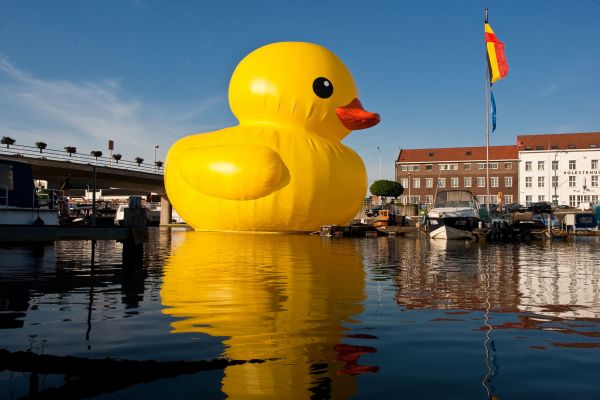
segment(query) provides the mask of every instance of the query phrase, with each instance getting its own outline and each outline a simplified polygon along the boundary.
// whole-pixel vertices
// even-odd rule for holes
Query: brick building
[[[471,191],[477,198],[480,204],[485,204],[487,191],[486,172],[486,147],[475,147],[412,149],[401,149],[396,162],[396,181],[402,184],[404,192],[399,200],[405,204],[432,204],[437,190],[464,189]],[[518,149],[516,145],[509,146],[489,146],[489,184],[490,204],[498,204],[498,193],[502,193],[504,205],[519,201],[518,178],[519,165],[518,158]]]

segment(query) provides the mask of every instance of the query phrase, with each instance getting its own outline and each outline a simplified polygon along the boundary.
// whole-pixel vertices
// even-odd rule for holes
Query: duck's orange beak
[[[338,117],[346,128],[353,131],[372,127],[380,122],[380,118],[379,114],[366,111],[362,106],[359,100],[355,97],[348,105],[337,108],[336,112]]]

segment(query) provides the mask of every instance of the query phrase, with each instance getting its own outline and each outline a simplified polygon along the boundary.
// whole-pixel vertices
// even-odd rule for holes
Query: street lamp
[[[381,150],[379,146],[377,146],[377,150],[379,151],[379,180],[383,179],[382,178],[382,154]]]
[[[155,145],[154,150],[154,166],[153,168],[155,174],[156,172],[156,168],[157,154],[157,150],[159,147],[159,145]]]

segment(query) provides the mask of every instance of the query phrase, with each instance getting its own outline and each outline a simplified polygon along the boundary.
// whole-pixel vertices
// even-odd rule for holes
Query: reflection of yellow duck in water
[[[269,231],[313,231],[325,224],[345,224],[353,218],[361,207],[367,188],[367,179],[363,162],[353,150],[340,143],[351,130],[367,128],[379,122],[379,115],[362,110],[352,76],[342,62],[332,53],[323,47],[307,43],[290,42],[271,44],[257,49],[242,60],[231,78],[229,93],[231,110],[240,121],[240,125],[213,132],[184,137],[175,143],[168,153],[165,170],[165,186],[173,206],[186,222],[198,230]]]
[[[352,376],[376,368],[356,365],[360,354],[374,351],[373,347],[352,345],[344,342],[351,341],[361,345],[368,335],[348,335],[356,339],[345,339],[345,331],[350,330],[354,317],[362,312],[364,297],[364,271],[355,243],[350,241],[322,241],[320,237],[305,235],[261,235],[185,232],[183,241],[166,263],[161,293],[164,313],[175,317],[172,327],[174,333],[198,332],[225,337],[225,357],[232,359],[278,359],[260,364],[248,364],[226,367],[221,388],[230,398],[301,399],[311,398],[311,394],[324,394],[318,398],[349,398],[356,390],[356,382]]]

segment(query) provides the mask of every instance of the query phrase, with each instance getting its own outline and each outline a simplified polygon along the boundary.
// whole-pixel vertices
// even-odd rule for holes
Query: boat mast
[[[485,48],[485,57],[484,55],[485,63],[486,78],[485,89],[485,97],[486,101],[485,116],[486,142],[486,207],[489,216],[490,207],[489,204],[490,200],[489,179],[489,100],[490,78],[489,63],[488,65],[487,45]],[[488,23],[488,11],[487,7],[484,11],[485,19],[485,23]]]

